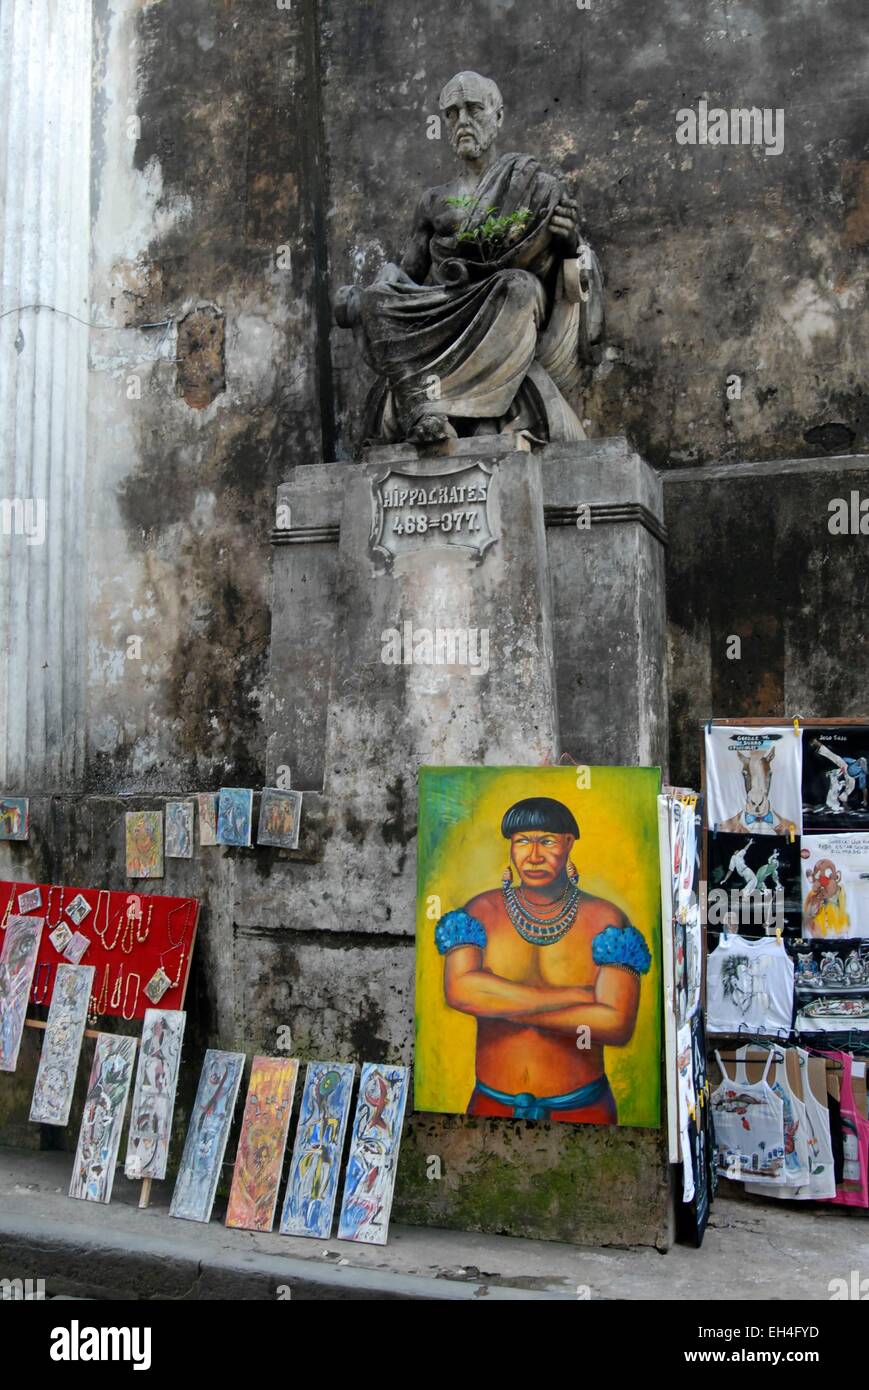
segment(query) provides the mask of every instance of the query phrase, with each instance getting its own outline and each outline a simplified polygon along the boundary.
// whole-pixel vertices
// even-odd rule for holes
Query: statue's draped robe
[[[375,283],[361,293],[361,347],[369,364],[382,379],[376,411],[394,412],[401,431],[406,433],[425,410],[458,418],[481,419],[506,417],[539,349],[541,334],[551,317],[562,254],[548,227],[552,214],[564,196],[562,185],[529,156],[505,153],[482,176],[456,235],[431,237],[431,283],[420,287],[398,266],[387,265]],[[508,246],[501,245],[496,260],[484,260],[477,242],[459,239],[458,233],[479,227],[493,208],[499,218],[529,208],[531,216]],[[552,344],[554,358],[571,359],[567,375],[577,367],[577,314],[559,326],[559,342]]]

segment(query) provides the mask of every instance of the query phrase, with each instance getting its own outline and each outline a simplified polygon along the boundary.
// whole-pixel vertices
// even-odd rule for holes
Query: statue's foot
[[[434,413],[425,413],[417,418],[407,435],[408,442],[418,445],[434,444],[458,438],[457,432],[445,415]]]

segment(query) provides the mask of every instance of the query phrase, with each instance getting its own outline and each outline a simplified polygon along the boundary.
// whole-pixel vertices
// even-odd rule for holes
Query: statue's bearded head
[[[462,72],[447,82],[440,95],[439,104],[447,124],[450,142],[456,154],[465,161],[479,159],[493,144],[503,121],[503,99],[495,82],[475,72]]]

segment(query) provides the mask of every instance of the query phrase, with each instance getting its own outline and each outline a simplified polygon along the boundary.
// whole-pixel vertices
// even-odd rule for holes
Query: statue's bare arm
[[[400,267],[410,278],[420,285],[424,283],[431,267],[430,241],[434,231],[431,218],[433,193],[427,192],[420,200],[414,214],[412,229],[401,259]]]

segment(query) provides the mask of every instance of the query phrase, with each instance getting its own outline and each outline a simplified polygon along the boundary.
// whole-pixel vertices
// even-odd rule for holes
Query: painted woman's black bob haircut
[[[502,820],[501,831],[503,837],[509,839],[515,834],[528,831],[570,834],[579,840],[580,832],[574,816],[566,806],[554,799],[545,797],[531,797],[516,803],[508,809]]]

